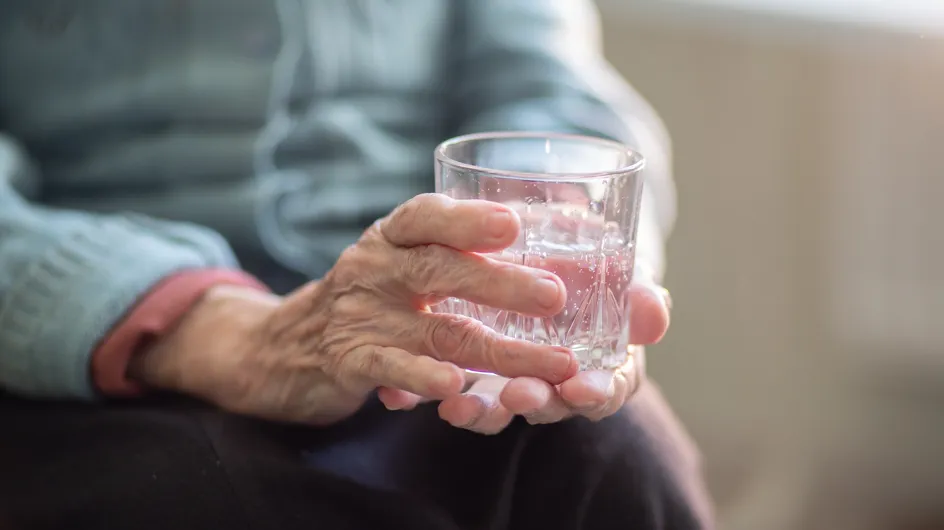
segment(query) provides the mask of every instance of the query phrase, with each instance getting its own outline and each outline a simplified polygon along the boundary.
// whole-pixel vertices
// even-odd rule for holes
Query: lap
[[[0,397],[0,528],[137,528],[245,528],[250,529],[369,528],[454,529],[587,528],[696,529],[706,514],[696,468],[668,422],[643,398],[617,416],[598,423],[575,420],[555,425],[531,426],[518,421],[500,435],[487,437],[452,428],[438,419],[434,405],[392,414],[373,401],[351,420],[327,429],[274,425],[224,414],[186,400],[157,398],[122,405],[40,404]]]

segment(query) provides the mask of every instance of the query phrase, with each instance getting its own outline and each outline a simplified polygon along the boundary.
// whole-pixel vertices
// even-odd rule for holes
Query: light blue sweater
[[[585,0],[104,0],[93,1],[15,0],[0,3],[0,387],[30,397],[93,398],[88,365],[93,348],[138,298],[160,279],[182,269],[238,266],[237,255],[246,263],[263,254],[312,278],[322,274],[366,225],[409,197],[432,188],[431,153],[436,143],[457,133],[490,130],[555,130],[614,137],[640,149],[650,160],[640,252],[659,262],[661,238],[669,229],[673,212],[667,136],[651,108],[614,74],[601,57],[593,7]]]

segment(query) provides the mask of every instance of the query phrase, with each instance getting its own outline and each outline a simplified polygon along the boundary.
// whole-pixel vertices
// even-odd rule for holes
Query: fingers
[[[503,378],[491,376],[483,378],[473,384],[467,393],[448,398],[439,405],[439,413],[441,418],[454,426],[483,434],[496,434],[508,426],[514,416],[502,403],[498,397],[507,380]]]
[[[399,321],[401,326],[411,326],[412,333],[405,338],[411,343],[402,347],[419,354],[450,362],[467,369],[491,372],[508,377],[530,376],[545,380],[553,384],[561,383],[576,374],[578,367],[574,354],[567,348],[537,344],[527,341],[510,339],[499,334],[470,318],[448,314],[419,313],[410,315],[400,315]]]
[[[663,287],[647,282],[640,282],[631,284],[629,295],[630,299],[630,324],[631,336],[633,344],[644,345],[658,343],[667,332],[670,322],[670,311],[668,293]]]
[[[628,393],[628,387],[626,378],[621,372],[611,372],[595,371],[593,372],[585,372],[586,377],[576,377],[569,381],[567,386],[561,385],[560,394],[563,400],[578,414],[594,421],[607,417],[620,409],[625,403]]]
[[[387,387],[382,387],[378,389],[378,398],[388,410],[412,410],[420,403],[425,400],[422,396],[398,389]]]
[[[358,379],[369,381],[368,388],[380,386],[395,388],[417,395],[434,399],[440,399],[460,393],[464,384],[464,372],[454,365],[423,356],[417,356],[398,348],[367,345],[350,351],[343,360],[349,369],[340,372],[355,374]],[[357,385],[358,381],[351,384]]]
[[[404,250],[402,259],[398,260],[398,271],[392,279],[404,285],[409,292],[424,298],[454,297],[475,303],[535,316],[550,316],[560,312],[566,300],[566,288],[558,277],[549,272],[459,251],[439,245],[427,245]]]
[[[557,390],[547,382],[532,378],[518,378],[508,382],[501,395],[501,401],[510,412],[523,416],[530,423],[535,424],[554,423],[572,416],[572,411],[559,395]]]
[[[576,413],[594,421],[602,419],[616,413],[638,389],[644,377],[644,365],[641,361],[643,354],[641,349],[627,359],[626,363],[615,371],[591,371],[583,372],[559,386],[559,395],[566,405]]]
[[[488,201],[457,201],[440,194],[425,194],[408,201],[376,225],[386,241],[402,250],[397,257],[392,279],[404,284],[408,291],[421,297],[454,297],[489,306],[537,316],[549,316],[561,311],[566,300],[566,290],[560,279],[548,272],[484,257],[474,253],[499,251],[511,245],[520,234],[520,221],[516,213],[506,206]]]
[[[443,400],[439,407],[440,417],[454,426],[486,434],[497,433],[508,425],[515,415],[523,415],[530,424],[554,423],[578,415],[597,421],[617,413],[642,384],[644,365],[641,347],[620,369],[613,371],[590,371],[579,374],[556,388],[542,380],[525,377],[508,380],[499,376],[489,375],[477,377],[465,394],[456,395]],[[389,406],[391,400],[382,396],[382,400]]]
[[[378,224],[384,239],[397,246],[408,247],[437,244],[468,252],[489,252],[504,249],[513,243],[518,236],[520,224],[517,214],[508,207],[489,201],[473,200],[457,201],[441,194],[426,194],[418,196],[402,205]]]
[[[560,394],[564,401],[574,410],[582,412],[594,411],[604,406],[617,395],[617,385],[615,372],[603,370],[594,370],[582,372],[560,385]]]

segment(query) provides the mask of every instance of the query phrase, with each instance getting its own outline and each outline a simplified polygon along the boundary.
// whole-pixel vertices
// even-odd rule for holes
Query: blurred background
[[[944,10],[942,0],[599,0],[609,58],[660,112],[674,139],[680,215],[669,249],[668,285],[675,301],[673,333],[649,355],[651,370],[701,446],[723,530],[944,530],[944,209]]]

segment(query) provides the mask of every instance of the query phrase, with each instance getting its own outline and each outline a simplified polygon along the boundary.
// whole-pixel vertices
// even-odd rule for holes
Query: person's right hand
[[[213,288],[188,314],[177,328],[133,361],[131,374],[149,385],[196,395],[234,412],[276,420],[324,424],[335,422],[355,412],[374,388],[395,388],[435,401],[461,393],[465,379],[462,368],[492,372],[508,377],[532,376],[557,385],[577,373],[577,361],[568,349],[509,339],[466,317],[432,313],[428,307],[450,296],[534,316],[552,316],[561,310],[566,294],[562,281],[549,272],[486,258],[478,253],[496,252],[510,245],[519,234],[520,220],[510,208],[486,201],[455,201],[442,195],[430,194],[414,198],[374,225],[341,258],[321,281],[313,282],[284,298],[232,287]]]

